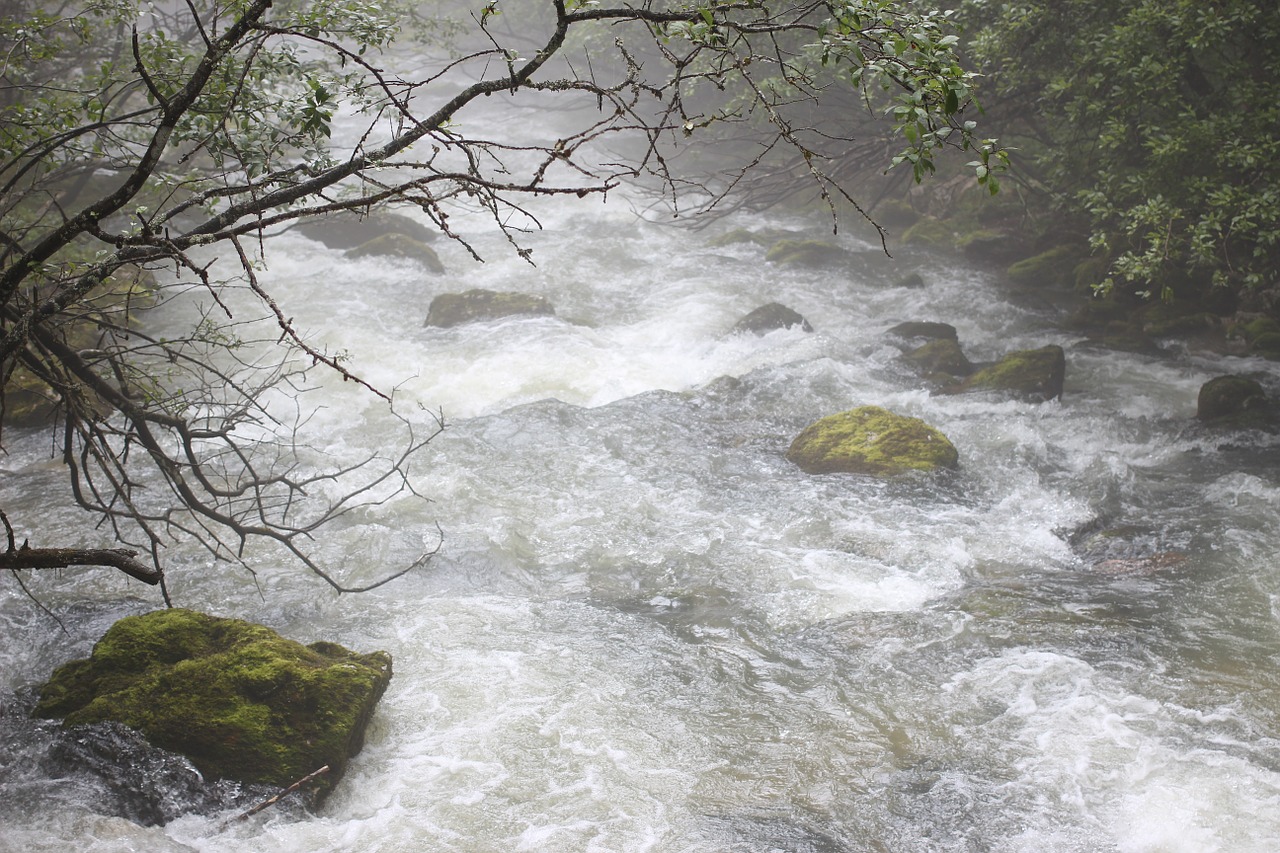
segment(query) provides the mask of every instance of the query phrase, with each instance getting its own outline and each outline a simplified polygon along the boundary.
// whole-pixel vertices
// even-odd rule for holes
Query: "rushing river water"
[[[155,593],[104,569],[27,577],[28,586],[67,624],[66,636],[7,579],[0,587],[2,701],[8,709],[0,784],[0,848],[7,850],[660,851],[664,853],[892,851],[1267,851],[1280,842],[1280,454],[1274,441],[1247,435],[1227,444],[1192,427],[1198,386],[1218,373],[1275,369],[1264,362],[1178,351],[1166,359],[1078,348],[1050,303],[1013,297],[996,276],[904,248],[890,261],[875,246],[841,234],[849,262],[815,270],[770,266],[752,243],[710,249],[706,235],[644,222],[616,198],[548,210],[530,268],[492,237],[478,266],[457,246],[439,245],[450,274],[433,277],[409,262],[350,258],[296,234],[275,238],[264,276],[301,327],[354,354],[354,368],[381,387],[396,387],[399,409],[426,427],[439,408],[449,428],[422,453],[417,481],[434,503],[401,500],[353,518],[322,554],[351,577],[399,564],[443,528],[444,549],[426,569],[368,594],[338,597],[301,570],[260,560],[258,582],[180,548],[168,560],[177,604],[267,623],[288,636],[392,653],[396,674],[350,773],[318,815],[272,810],[228,828],[226,810],[147,827],[104,813],[92,785],[41,769],[42,729],[17,713],[54,665],[82,656],[115,618],[159,606]],[[878,404],[938,426],[960,449],[961,472],[943,480],[806,475],[783,458],[791,438],[813,419],[862,404]],[[930,396],[883,332],[905,319],[952,322],[971,360],[1056,342],[1069,352],[1063,399],[1038,405],[985,396]],[[47,532],[81,529],[46,437],[10,435],[0,466],[10,516],[39,514]],[[324,407],[309,425],[315,442],[340,457],[394,439],[393,422],[371,396],[330,377],[308,398]],[[476,286],[546,295],[559,315],[436,329],[422,327],[431,296]],[[728,335],[739,316],[772,300],[802,312],[817,330]],[[1101,557],[1139,558],[1169,552],[1182,556],[1154,571],[1096,571]],[[1104,553],[1067,540],[1095,519],[1119,534]],[[824,225],[779,219],[724,224],[793,228],[818,237]],[[924,278],[921,289],[895,285],[909,271]]]

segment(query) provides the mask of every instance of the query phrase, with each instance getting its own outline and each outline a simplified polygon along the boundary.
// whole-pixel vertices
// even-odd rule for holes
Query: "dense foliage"
[[[1270,310],[1280,279],[1280,102],[1273,91],[1280,76],[1280,7],[1271,0],[1028,0],[1011,2],[973,1],[963,12],[972,36],[971,53],[992,80],[988,104],[1001,137],[1018,151],[1024,179],[1054,197],[1065,212],[1083,222],[1095,254],[1107,261],[1104,285],[1171,298],[1219,287],[1248,304]]]

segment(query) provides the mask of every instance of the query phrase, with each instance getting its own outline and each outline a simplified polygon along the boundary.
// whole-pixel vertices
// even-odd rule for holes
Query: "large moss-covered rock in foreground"
[[[516,292],[500,292],[484,289],[473,289],[464,292],[442,294],[434,298],[429,307],[425,325],[445,328],[469,323],[515,316],[550,316],[555,314],[553,305],[542,296]]]
[[[916,470],[921,471],[958,467],[958,452],[944,434],[919,419],[896,414],[879,407],[866,406],[822,418],[809,426],[796,437],[787,453],[787,458],[808,473],[858,473],[879,476],[891,476]]]
[[[349,758],[360,750],[366,726],[392,675],[391,657],[383,651],[359,655],[333,643],[318,642],[308,646],[283,638],[265,626],[175,608],[121,619],[96,643],[90,658],[61,666],[42,689],[35,716],[63,719],[66,726],[116,721],[139,731],[154,745],[187,756],[205,776],[285,786],[328,764],[331,769],[311,790],[317,801],[325,797],[345,771]]]
[[[968,377],[962,385],[950,390],[960,392],[983,391],[1001,391],[1032,401],[1046,401],[1060,397],[1063,392],[1065,373],[1065,353],[1060,346],[1050,345],[1039,349],[1018,351],[1007,354],[996,363],[978,370]]]

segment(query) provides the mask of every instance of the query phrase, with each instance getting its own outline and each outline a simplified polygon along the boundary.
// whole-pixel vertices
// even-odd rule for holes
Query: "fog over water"
[[[1273,437],[1208,435],[1193,426],[1197,389],[1215,374],[1258,371],[1275,387],[1275,363],[1185,351],[1174,344],[1165,359],[1079,347],[1048,299],[1011,291],[996,273],[895,244],[891,260],[871,241],[841,230],[846,259],[815,270],[769,264],[755,243],[713,247],[710,238],[736,226],[830,239],[830,220],[781,213],[730,218],[701,233],[637,215],[638,202],[623,194],[540,204],[543,230],[526,236],[536,267],[517,258],[502,237],[478,226],[472,236],[485,264],[445,240],[434,244],[448,272],[434,276],[408,260],[348,257],[294,232],[271,239],[262,278],[297,323],[379,388],[394,388],[397,410],[425,431],[440,411],[449,426],[415,464],[415,482],[431,503],[402,498],[353,516],[318,545],[343,579],[372,578],[446,537],[429,566],[368,594],[342,596],[270,553],[254,560],[257,581],[192,549],[172,548],[165,559],[178,605],[261,622],[305,643],[320,639],[393,655],[395,675],[348,775],[318,815],[275,809],[227,827],[234,810],[186,815],[154,828],[114,815],[107,783],[44,763],[48,727],[25,719],[31,691],[57,665],[82,656],[115,619],[161,606],[156,594],[103,569],[27,577],[27,585],[67,626],[66,636],[9,581],[0,586],[0,851],[653,851],[659,853],[898,851],[1270,851],[1280,837],[1280,446]],[[816,418],[869,403],[921,418],[945,432],[961,453],[955,476],[884,481],[849,475],[808,476],[783,458],[793,436]],[[1054,343],[1068,349],[1063,399],[1038,405],[985,395],[931,396],[884,331],[907,319],[951,322],[972,361]],[[398,425],[376,398],[338,377],[313,371],[306,435],[317,464],[352,459],[399,440]],[[6,509],[39,507],[43,525],[91,543],[97,535],[71,506],[47,435],[8,434],[1,462]],[[557,315],[425,329],[431,297],[478,287],[545,295]],[[729,335],[746,312],[776,300],[803,314],[816,330]],[[1166,552],[1180,556],[1157,570],[1099,571],[1101,557],[1137,560]],[[1117,534],[1105,554],[1070,536],[1092,522]],[[178,325],[189,319],[173,307],[150,321]],[[899,286],[906,273],[919,273],[924,287]]]

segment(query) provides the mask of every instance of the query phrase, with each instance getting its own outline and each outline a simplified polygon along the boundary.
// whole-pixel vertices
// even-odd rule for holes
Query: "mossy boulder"
[[[848,253],[841,247],[831,242],[820,240],[783,239],[774,244],[766,254],[766,261],[779,265],[800,266],[824,266],[840,262],[848,258]]]
[[[1228,429],[1259,429],[1274,431],[1280,424],[1276,403],[1269,397],[1261,384],[1256,380],[1245,376],[1226,375],[1213,378],[1202,385],[1198,393],[1196,418],[1209,426]]]
[[[958,452],[945,435],[922,420],[897,414],[876,406],[865,406],[819,419],[807,427],[794,440],[785,456],[808,474],[855,473],[879,476],[892,476],[913,471],[925,471],[958,467]]]
[[[1059,398],[1063,391],[1065,375],[1065,353],[1060,346],[1050,345],[1039,349],[1016,351],[1008,354],[995,363],[973,372],[960,386],[949,390],[953,392],[999,391],[1033,401],[1043,401]]]
[[[926,374],[944,374],[954,377],[965,377],[974,372],[974,365],[968,360],[958,342],[952,339],[936,339],[905,354],[904,358],[918,370]]]
[[[154,745],[186,756],[207,777],[285,786],[328,764],[331,770],[310,789],[317,802],[329,793],[345,771],[349,758],[361,749],[366,726],[391,677],[391,657],[383,651],[359,655],[333,643],[321,642],[306,646],[284,638],[264,626],[174,608],[121,619],[97,642],[90,657],[61,666],[42,689],[35,716],[62,719],[67,726],[115,721],[139,731]]]
[[[1076,284],[1076,269],[1087,254],[1087,250],[1077,245],[1066,244],[1058,246],[1031,257],[1019,261],[1009,266],[1007,272],[1009,279],[1017,284],[1025,286],[1048,287],[1068,289]]]
[[[1250,352],[1273,361],[1280,360],[1280,332],[1269,332],[1258,336],[1250,342]]]
[[[378,256],[405,258],[415,261],[435,273],[445,273],[445,268],[435,251],[427,244],[417,239],[401,233],[388,233],[371,239],[346,252],[347,257],[356,258]]]
[[[442,294],[434,298],[429,307],[425,325],[446,328],[464,324],[513,316],[550,316],[555,314],[554,307],[545,297],[517,292],[500,292],[484,289],[473,289],[466,292]]]
[[[812,332],[813,328],[805,318],[794,310],[775,302],[758,307],[741,318],[734,326],[733,333],[746,333],[762,335],[774,330],[798,327],[807,332]]]
[[[954,249],[956,244],[956,234],[951,225],[935,217],[925,216],[904,231],[900,240],[905,244],[933,248]]]

